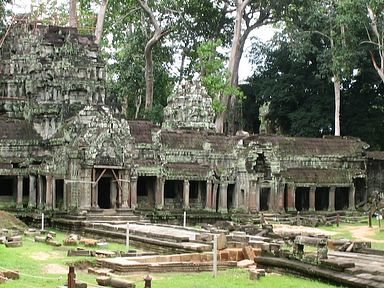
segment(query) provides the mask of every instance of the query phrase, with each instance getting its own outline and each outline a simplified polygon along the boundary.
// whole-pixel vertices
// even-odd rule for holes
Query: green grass
[[[23,242],[23,247],[17,248],[7,248],[3,245],[0,245],[0,270],[4,268],[19,271],[21,275],[20,280],[9,281],[1,285],[2,288],[48,288],[57,287],[65,283],[67,277],[66,273],[68,263],[78,263],[84,261],[96,262],[96,258],[92,257],[66,257],[67,249],[63,247],[56,248],[42,243],[35,243],[31,237],[24,237]],[[206,288],[215,287],[225,288],[238,287],[265,287],[276,288],[280,287],[284,288],[295,287],[313,287],[315,288],[336,287],[315,281],[284,275],[270,274],[256,282],[249,280],[248,272],[244,270],[234,269],[233,270],[219,271],[219,278],[213,278],[211,273],[182,273],[158,274],[150,275],[154,278],[153,283],[153,287],[158,288],[187,288],[202,287]],[[91,284],[96,285],[95,276],[87,273],[76,268],[77,279]],[[123,277],[132,280],[136,282],[136,287],[143,287],[145,274],[137,274]],[[47,274],[47,266],[52,264],[61,265],[65,273]],[[125,250],[125,246],[121,244],[115,244],[109,243],[108,250]],[[60,241],[65,238],[65,233],[57,232],[57,240]]]

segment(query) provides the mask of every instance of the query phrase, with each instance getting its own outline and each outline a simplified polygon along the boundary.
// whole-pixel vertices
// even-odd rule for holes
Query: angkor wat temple
[[[92,38],[79,35],[75,29],[52,26],[33,25],[21,19],[11,29],[0,50],[0,206],[34,210],[83,211],[97,209],[163,209],[174,210],[189,209],[215,211],[225,214],[229,211],[328,211],[354,209],[355,204],[366,200],[373,191],[382,191],[383,185],[384,152],[367,152],[369,145],[355,138],[342,137],[312,138],[296,138],[262,134],[229,136],[215,133],[213,124],[214,116],[210,99],[199,83],[190,83],[175,89],[175,93],[169,96],[164,122],[161,127],[145,120],[125,120],[114,110],[106,105],[106,74],[105,65]]]

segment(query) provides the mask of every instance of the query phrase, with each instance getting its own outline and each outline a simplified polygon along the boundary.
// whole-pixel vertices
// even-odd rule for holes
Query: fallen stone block
[[[253,270],[249,270],[250,280],[258,280],[262,277],[265,276],[265,270],[263,269],[251,269]]]
[[[243,248],[242,247],[242,252],[244,256],[245,259],[248,259],[254,261],[255,257],[256,257],[252,248],[253,247],[247,246]]]
[[[77,280],[75,282],[75,288],[87,288],[87,283]]]
[[[7,242],[17,242],[22,241],[22,236],[20,235],[16,235],[18,236],[7,236],[6,238]]]
[[[111,281],[111,277],[105,276],[101,276],[96,278],[96,283],[97,281],[98,285],[103,286],[110,286]]]
[[[256,263],[252,260],[246,259],[244,260],[240,260],[242,261],[237,262],[237,267],[242,268],[248,268],[250,266],[255,264]]]
[[[108,276],[109,274],[113,272],[113,270],[108,268],[98,268],[92,267],[88,268],[88,274],[93,274],[101,276]]]
[[[217,249],[220,250],[225,249],[227,246],[227,242],[226,235],[223,233],[222,233],[218,235],[217,240]]]
[[[81,243],[88,247],[96,247],[96,245],[98,241],[94,239],[88,239],[84,238],[80,240],[80,244]]]
[[[108,243],[106,242],[100,242],[96,243],[96,246],[102,248],[107,248],[108,247]]]
[[[0,284],[5,283],[8,279],[6,277],[0,276]]]
[[[58,241],[50,239],[49,239],[45,241],[45,243],[51,246],[58,247],[62,246],[60,245],[62,244],[58,242]]]
[[[2,271],[1,273],[3,277],[5,277],[9,279],[16,280],[20,278],[20,275],[18,271],[6,270],[7,271]]]
[[[110,286],[114,287],[115,288],[135,288],[135,283],[132,281],[121,279],[115,278],[111,278],[110,282]]]
[[[99,257],[116,257],[116,253],[111,251],[105,250],[96,250],[95,253],[96,256]]]
[[[44,236],[35,236],[34,239],[35,242],[41,243],[45,243],[46,239],[46,237]]]
[[[22,242],[20,241],[18,242],[6,242],[5,245],[7,248],[13,248],[20,247],[22,246]]]
[[[1,236],[0,239],[0,244],[5,244],[6,240],[6,236]]]
[[[63,245],[66,246],[76,246],[78,245],[78,241],[76,240],[70,239],[66,239],[64,240],[63,241]]]
[[[83,256],[87,257],[88,256],[92,256],[92,255],[91,251],[87,250],[68,250],[67,256],[71,257],[78,256]]]

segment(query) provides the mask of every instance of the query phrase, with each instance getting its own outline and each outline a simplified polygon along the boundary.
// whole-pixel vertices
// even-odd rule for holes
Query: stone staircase
[[[99,209],[101,210],[96,210],[88,212],[86,215],[85,220],[85,224],[98,222],[96,223],[101,223],[120,224],[130,222],[146,222],[142,216],[136,215],[134,214],[132,210],[125,210],[105,209]]]

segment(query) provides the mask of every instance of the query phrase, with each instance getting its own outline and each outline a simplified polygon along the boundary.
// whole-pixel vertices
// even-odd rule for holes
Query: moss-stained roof
[[[152,143],[152,131],[156,131],[160,128],[151,122],[146,120],[130,120],[132,121],[128,121],[130,128],[131,135],[135,138],[135,142],[138,143]]]
[[[368,153],[367,151],[367,156],[369,159],[378,160],[384,160],[384,151],[369,151]]]
[[[0,140],[41,140],[42,138],[38,134],[33,128],[33,126],[29,122],[25,120],[15,119],[8,118],[4,116],[0,116]]]
[[[236,137],[225,136],[221,134],[208,134],[203,132],[195,131],[182,131],[180,130],[175,132],[161,131],[161,142],[166,148],[177,149],[183,149],[202,150],[204,143],[209,143],[214,151],[226,152],[232,150],[236,144],[239,139]]]
[[[292,182],[300,184],[310,183],[325,184],[345,184],[353,181],[352,180],[347,170],[333,169],[303,169],[297,168],[299,169],[290,169],[281,172],[281,176],[288,182]]]
[[[209,172],[209,167],[207,166],[197,164],[189,163],[169,163],[164,166],[169,174],[187,176],[191,176],[206,177],[208,172]]]
[[[367,144],[358,139],[347,139],[339,137],[329,138],[313,138],[291,137],[264,135],[252,135],[244,140],[245,143],[255,142],[259,144],[271,144],[280,154],[298,156],[309,156],[313,155],[324,156],[358,156],[362,154],[364,148]]]

